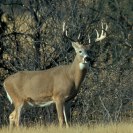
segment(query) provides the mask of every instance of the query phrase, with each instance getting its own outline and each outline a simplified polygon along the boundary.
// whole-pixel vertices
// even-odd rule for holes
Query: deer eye
[[[79,53],[82,53],[82,51],[79,51]]]

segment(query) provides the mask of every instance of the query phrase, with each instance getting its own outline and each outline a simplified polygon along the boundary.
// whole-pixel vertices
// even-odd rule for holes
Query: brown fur
[[[78,51],[76,50],[81,50],[85,51],[87,49],[83,46],[79,46],[79,44],[74,45],[76,46],[73,45],[77,53],[73,63],[69,65],[58,66],[47,70],[39,71],[24,71],[16,73],[10,76],[6,79],[4,83],[5,89],[8,93],[12,100],[15,107],[15,109],[13,112],[10,116],[10,125],[14,124],[13,123],[17,126],[19,126],[19,120],[21,109],[24,104],[30,103],[34,105],[37,105],[44,104],[50,101],[53,101],[56,105],[60,126],[62,126],[64,122],[64,118],[63,114],[64,108],[64,102],[73,98],[78,92],[80,86],[84,78],[87,71],[85,67],[82,71],[79,66],[79,65],[83,60],[83,56],[79,55]],[[66,124],[68,126],[67,121]]]

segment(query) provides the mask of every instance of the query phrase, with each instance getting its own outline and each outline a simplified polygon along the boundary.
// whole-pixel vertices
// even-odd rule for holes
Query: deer
[[[55,67],[44,70],[32,71],[20,71],[16,73],[11,75],[4,80],[4,88],[6,92],[8,100],[14,105],[14,109],[12,113],[9,116],[9,121],[10,127],[14,126],[19,128],[20,124],[20,117],[22,108],[26,105],[33,106],[43,107],[48,105],[55,104],[56,109],[59,123],[59,126],[62,127],[65,123],[66,127],[70,127],[69,126],[66,115],[65,108],[65,102],[66,102],[73,99],[77,94],[84,79],[88,69],[90,58],[87,51],[90,49],[90,37],[89,40],[89,44],[87,45],[81,45],[80,42],[76,41],[72,41],[72,46],[75,50],[76,54],[75,58],[71,64],[65,65],[55,66]],[[103,28],[103,22],[102,25],[102,31],[100,36],[98,32],[96,29],[97,35],[97,37],[95,41],[100,41],[106,37],[106,32],[108,27],[106,23],[106,29]],[[65,23],[63,23],[63,32],[65,33],[66,37],[68,37],[67,32],[67,30],[65,30]]]

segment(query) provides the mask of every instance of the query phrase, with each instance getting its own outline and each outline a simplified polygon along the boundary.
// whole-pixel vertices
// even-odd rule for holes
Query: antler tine
[[[107,22],[106,25],[105,31],[107,31],[108,27]]]
[[[97,30],[98,29],[95,29],[97,36],[98,39],[100,35],[99,34]]]
[[[107,23],[106,22],[106,26],[104,30],[104,26],[103,22],[101,22],[102,26],[102,31],[100,36],[97,30],[96,31],[97,37],[95,41],[96,42],[103,40],[105,37],[106,39],[106,34],[108,27]]]
[[[106,38],[106,34],[108,27],[107,23],[105,23],[106,25],[105,30],[103,27],[103,22],[102,25],[102,31],[101,35],[104,35]]]
[[[81,34],[79,32],[78,39],[79,41]]]
[[[65,22],[63,22],[63,33],[65,30]]]
[[[101,22],[102,28],[101,36],[104,35],[104,31],[103,22]],[[106,32],[105,33],[106,35]]]
[[[63,24],[63,34],[64,32],[66,36],[68,36],[66,28],[65,29],[66,25],[64,21]]]
[[[89,45],[91,43],[90,36],[88,33]]]

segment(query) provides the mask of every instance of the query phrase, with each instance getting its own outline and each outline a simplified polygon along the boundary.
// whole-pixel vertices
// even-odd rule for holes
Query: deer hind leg
[[[9,117],[10,127],[13,127],[15,123],[15,119],[16,111],[14,110],[10,115]]]
[[[15,108],[13,112],[11,113],[9,117],[10,125],[11,129],[13,126],[19,127],[20,123],[20,119],[21,111],[23,104],[18,104],[20,105],[15,106]]]
[[[69,127],[67,119],[65,106],[64,104],[63,109],[63,113],[65,122],[67,129]]]

